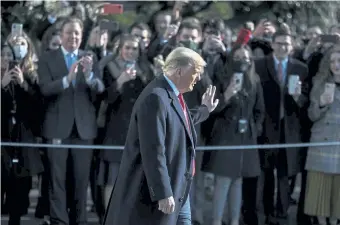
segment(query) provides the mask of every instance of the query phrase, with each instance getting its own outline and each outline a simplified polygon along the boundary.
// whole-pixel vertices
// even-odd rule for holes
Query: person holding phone
[[[255,28],[254,32],[252,32],[252,38],[250,42],[251,47],[255,57],[261,57],[269,55],[272,51],[270,44],[272,41],[273,34],[275,33],[277,29],[273,22],[271,21],[267,18],[262,18],[259,22]]]
[[[133,106],[138,96],[146,86],[154,77],[154,75],[148,62],[142,55],[142,48],[141,39],[130,34],[122,34],[120,38],[116,54],[105,56],[100,62],[100,67],[106,87],[107,87],[104,98],[99,109],[97,121],[99,126],[104,128],[103,137],[103,145],[124,145],[126,138],[131,114]],[[121,159],[122,152],[118,151],[100,150],[99,157],[100,162],[98,176],[97,185],[103,187],[103,201],[106,207],[109,201],[113,186],[114,186]]]
[[[107,49],[108,39],[109,41],[109,35],[108,30],[104,30],[99,28],[101,27],[97,26],[91,30],[90,35],[88,40],[86,49],[93,52],[95,54],[99,61],[104,57],[110,53]]]
[[[1,140],[5,142],[28,142],[35,143],[36,137],[40,137],[43,113],[42,97],[39,90],[37,75],[35,66],[31,58],[33,53],[33,46],[30,41],[26,36],[15,37],[9,36],[5,45],[1,46]],[[2,192],[2,203],[4,203],[4,194],[6,197],[5,202],[9,217],[8,225],[16,225],[20,224],[21,217],[26,214],[29,206],[29,193],[32,186],[32,177],[43,171],[43,167],[38,148],[2,147],[2,182],[1,186]],[[33,108],[35,113],[30,113]]]
[[[304,212],[309,215],[313,216],[317,216],[319,225],[326,225],[328,217],[331,225],[337,225],[340,218],[340,157],[340,145],[331,146],[309,147],[305,168],[308,172],[307,177],[307,181]],[[308,113],[309,117],[313,122],[311,133],[311,142],[340,142],[340,135],[339,137],[340,130],[340,44],[336,45],[325,55],[320,64],[320,68],[313,80],[313,86],[310,95],[310,105],[308,109]]]
[[[255,145],[257,136],[261,134],[265,110],[261,84],[258,76],[255,72],[254,64],[251,51],[248,46],[240,45],[236,45],[231,52],[225,70],[220,72],[217,87],[217,96],[220,100],[220,103],[213,113],[214,118],[211,134],[207,141],[207,146],[220,145]],[[243,178],[257,178],[260,174],[260,163],[257,150],[237,150],[233,151],[220,151],[204,152],[203,158],[202,171],[215,174],[215,185],[212,209],[212,225],[221,225],[225,208],[229,209],[229,221],[224,221],[228,224],[235,225],[239,225],[240,221],[240,214],[242,203],[242,184]],[[248,224],[257,224],[256,211],[256,188],[251,185],[252,189],[247,189],[244,198],[244,207],[247,211],[245,218]]]
[[[309,89],[307,80],[308,74],[308,69],[306,65],[291,57],[291,53],[293,49],[293,38],[290,31],[287,27],[282,27],[274,34],[271,45],[274,53],[262,58],[255,60],[256,72],[260,76],[264,94],[264,98],[266,109],[266,116],[264,122],[264,131],[259,139],[259,144],[274,144],[297,143],[302,141],[300,132],[301,128],[301,118],[302,112],[308,103],[308,97]],[[299,148],[287,150],[283,148],[281,149],[265,149],[259,150],[261,161],[261,170],[262,168],[260,191],[263,200],[262,202],[265,216],[268,224],[286,224],[288,219],[289,197],[289,177],[297,175],[300,171],[300,167],[302,153]],[[290,82],[296,86],[291,88],[292,92],[289,91],[289,81],[293,75],[297,75],[296,83]],[[274,202],[275,190],[275,182],[281,195],[277,195],[277,200]],[[276,178],[274,172],[275,168],[277,172]]]
[[[138,22],[137,22],[130,26],[130,33],[135,36],[141,39],[141,41],[143,53],[147,53],[148,47],[150,43],[151,33],[151,31],[149,27],[146,23]]]

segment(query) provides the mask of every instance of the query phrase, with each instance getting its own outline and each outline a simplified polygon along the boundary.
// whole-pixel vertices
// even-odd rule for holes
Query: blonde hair
[[[317,80],[321,83],[325,83],[324,82],[332,77],[332,74],[330,70],[331,58],[331,56],[333,53],[340,52],[340,44],[336,44],[327,51],[324,55],[319,65],[319,69],[313,80]]]
[[[184,68],[190,66],[194,66],[195,70],[199,70],[207,65],[206,64],[206,63],[202,57],[196,52],[188,48],[182,47],[177,47],[169,54],[165,60],[163,68],[163,72],[169,76],[173,75],[175,71],[179,68]]]
[[[21,36],[15,36],[11,34],[8,35],[7,39],[7,43],[9,43],[12,47],[15,43],[15,42],[21,38],[25,40],[27,42],[28,50],[27,54],[23,60],[22,64],[22,68],[21,68],[25,74],[29,74],[28,75],[31,80],[35,80],[38,78],[35,72],[36,70],[36,66],[34,60],[35,62],[36,52],[34,46],[31,40],[27,34],[23,32]]]
[[[309,118],[313,121],[317,120],[321,117],[322,113],[320,109],[320,96],[324,93],[325,87],[325,83],[328,82],[333,83],[335,82],[330,69],[330,65],[331,61],[330,58],[333,53],[340,52],[340,45],[338,44],[336,45],[335,45],[325,53],[320,63],[318,72],[317,73],[313,78],[313,83],[312,88],[310,94],[310,105],[308,111]]]

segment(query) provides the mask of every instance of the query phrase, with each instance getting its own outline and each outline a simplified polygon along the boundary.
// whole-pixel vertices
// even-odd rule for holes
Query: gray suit
[[[96,93],[103,89],[103,85],[99,75],[99,70],[96,62],[94,63],[92,80],[94,85],[90,85],[86,82],[81,66],[79,66],[76,80],[74,85],[70,84],[68,88],[64,88],[63,79],[68,73],[68,71],[62,50],[58,50],[47,52],[40,58],[38,71],[41,91],[45,98],[46,106],[46,112],[43,127],[43,135],[50,143],[57,144],[78,144],[82,145],[91,144],[92,140],[96,137],[97,131],[95,109],[93,102]],[[86,211],[87,189],[89,178],[90,167],[92,156],[92,150],[86,149],[54,149],[52,148],[47,151],[50,167],[51,184],[50,191],[50,215],[52,224],[87,224]],[[72,190],[66,190],[65,180],[70,178],[66,176],[67,172],[67,160],[70,152],[72,159],[72,167],[74,177],[69,180],[71,185],[66,186]],[[70,191],[74,192],[73,200],[69,206],[71,210],[71,221],[69,221],[67,209],[66,193]],[[78,55],[78,59],[85,54],[83,51],[79,50]]]
[[[192,179],[192,167],[197,139],[194,125],[205,120],[209,115],[207,107],[203,106],[198,107],[195,111],[191,111],[190,122],[190,132],[187,128],[183,111],[175,93],[163,76],[159,76],[148,85],[143,91],[135,103],[132,114],[125,147],[123,154],[118,176],[108,207],[105,220],[103,225],[161,225],[190,224],[190,208],[188,200],[188,195]],[[171,196],[174,197],[176,206],[173,214],[165,214],[158,210],[158,201]]]
[[[47,106],[43,131],[44,137],[51,139],[55,138],[62,139],[68,138],[70,136],[74,123],[75,122],[80,138],[86,140],[90,140],[96,138],[97,131],[95,109],[93,102],[94,93],[98,92],[99,85],[91,87],[86,83],[81,68],[79,68],[75,87],[71,85],[68,89],[63,89],[62,78],[68,74],[68,72],[62,51],[59,49],[45,53],[39,60],[38,72],[41,91],[47,101]],[[99,78],[99,69],[95,62],[93,71],[95,78],[102,82]],[[78,59],[86,53],[80,50],[79,51]]]

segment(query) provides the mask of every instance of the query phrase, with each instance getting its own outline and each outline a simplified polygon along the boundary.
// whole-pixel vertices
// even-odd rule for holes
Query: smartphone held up
[[[288,93],[291,95],[296,95],[301,94],[301,88],[298,87],[301,85],[300,77],[297,75],[291,75],[289,76],[288,85]]]
[[[11,35],[16,36],[22,36],[23,32],[23,24],[15,23],[13,23],[11,29]]]
[[[243,85],[243,81],[244,75],[243,73],[234,73],[233,78],[235,86],[234,90],[235,90],[236,93],[242,90]]]
[[[329,96],[330,100],[330,102],[333,102],[334,100],[334,96],[336,87],[335,83],[326,83],[325,85],[325,89],[324,93],[328,96]]]
[[[123,5],[121,4],[114,4],[108,3],[110,4],[105,4],[102,8],[101,14],[104,15],[121,14],[123,13]]]
[[[119,24],[118,22],[105,19],[104,19],[99,22],[100,31],[101,30],[114,31],[118,31],[119,29]]]

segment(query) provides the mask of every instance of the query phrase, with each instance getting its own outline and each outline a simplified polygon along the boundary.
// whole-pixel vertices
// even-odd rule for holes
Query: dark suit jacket
[[[206,106],[201,106],[196,109],[191,111],[190,122],[191,135],[185,124],[185,117],[177,97],[172,89],[163,76],[160,76],[152,81],[143,91],[137,100],[132,113],[127,139],[121,163],[119,174],[109,204],[104,225],[172,225],[176,223],[180,209],[187,199],[190,188],[192,177],[192,163],[195,156],[196,136],[194,125],[206,119],[210,115]],[[158,210],[158,201],[171,196],[174,197],[176,206],[174,214],[165,214]]]
[[[260,143],[271,144],[276,144],[280,142],[280,133],[284,131],[285,143],[297,143],[301,142],[300,127],[300,119],[301,111],[308,102],[308,82],[306,82],[308,75],[308,70],[306,65],[299,61],[291,58],[288,60],[286,81],[283,89],[280,85],[275,67],[273,55],[272,54],[261,59],[255,61],[256,71],[260,77],[263,89],[264,99],[266,109],[266,113],[262,136],[260,139]],[[288,93],[288,77],[293,74],[299,75],[302,83],[302,93],[297,103]],[[288,174],[295,174],[299,169],[299,161],[300,157],[299,153],[299,149],[288,149],[287,153]],[[282,101],[284,105],[284,128],[281,127],[280,116],[280,105]],[[263,153],[267,150],[260,150],[260,156],[263,166],[266,167],[266,154]]]
[[[64,56],[61,49],[60,49],[47,52],[40,57],[39,62],[38,71],[41,91],[45,98],[47,106],[43,128],[43,136],[46,138],[51,139],[55,138],[62,139],[68,138],[70,136],[74,123],[76,124],[79,135],[84,140],[94,139],[96,137],[97,131],[95,108],[93,104],[93,98],[98,91],[98,85],[92,86],[90,87],[86,82],[81,67],[79,65],[75,88],[71,83],[68,89],[63,89],[63,77],[68,75],[68,70],[64,58]],[[99,69],[95,60],[93,68],[94,79],[98,79],[98,82],[102,82],[99,75]],[[82,57],[86,52],[79,50],[78,58]]]

